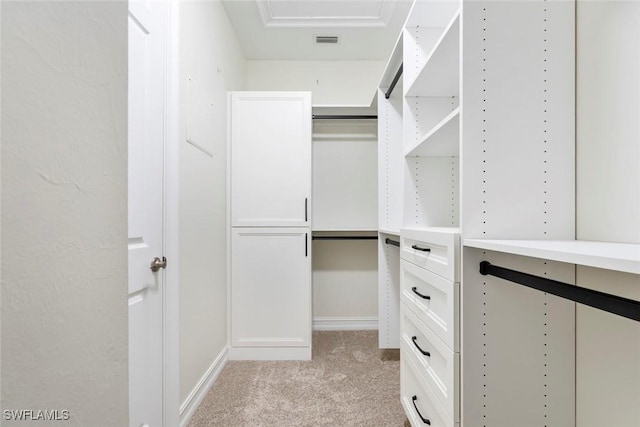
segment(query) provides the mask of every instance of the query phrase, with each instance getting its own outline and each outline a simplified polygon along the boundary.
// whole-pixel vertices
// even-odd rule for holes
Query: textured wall
[[[123,427],[128,424],[127,331],[127,142],[127,2],[2,2],[2,370],[1,392],[3,409],[70,410],[71,422],[64,425],[90,426],[94,425]],[[6,421],[3,415],[2,425],[32,425]]]
[[[244,89],[246,60],[220,1],[188,1],[180,3],[180,45],[181,77],[180,106],[181,113],[180,156],[180,321],[180,400],[183,404],[189,395],[227,344],[227,202],[226,198],[227,162],[226,147],[227,91]],[[213,103],[215,112],[211,118],[215,123],[215,131],[211,136],[212,156],[186,142],[187,76],[191,78]]]

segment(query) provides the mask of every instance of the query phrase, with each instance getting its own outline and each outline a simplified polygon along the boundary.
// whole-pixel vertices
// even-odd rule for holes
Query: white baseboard
[[[312,352],[311,347],[229,347],[229,360],[311,360]]]
[[[228,347],[225,347],[205,373],[182,404],[181,404],[179,412],[180,416],[180,427],[186,427],[198,407],[215,382],[215,381],[228,361]]]
[[[378,330],[378,317],[359,317],[355,318],[349,317],[317,317],[313,319],[313,331],[334,331],[357,330]]]

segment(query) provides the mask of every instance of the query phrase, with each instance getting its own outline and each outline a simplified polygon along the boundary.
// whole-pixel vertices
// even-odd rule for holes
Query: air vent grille
[[[321,44],[337,44],[338,42],[338,36],[316,36],[316,43]]]

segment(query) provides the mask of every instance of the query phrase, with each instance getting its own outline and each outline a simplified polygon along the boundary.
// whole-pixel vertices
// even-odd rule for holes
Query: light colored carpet
[[[399,351],[380,351],[377,345],[377,331],[342,331],[338,332],[313,332],[313,361],[229,361],[192,418],[188,427],[295,426],[405,426],[406,419],[400,403],[399,366]]]

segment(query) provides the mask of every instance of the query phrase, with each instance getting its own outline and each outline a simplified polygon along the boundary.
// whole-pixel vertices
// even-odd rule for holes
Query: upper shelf
[[[460,72],[459,62],[460,60],[460,13],[458,9],[449,23],[444,29],[441,35],[428,55],[423,67],[418,71],[413,81],[406,85],[406,89],[405,96],[458,96],[460,84],[459,80]]]
[[[460,110],[459,106],[446,117],[431,130],[414,146],[409,148],[405,155],[406,157],[434,156],[459,156],[459,136],[460,130],[459,126]]]
[[[576,240],[566,241],[520,240],[500,240],[464,239],[463,246],[538,258],[612,270],[636,274],[640,274],[640,244],[631,244]]]

